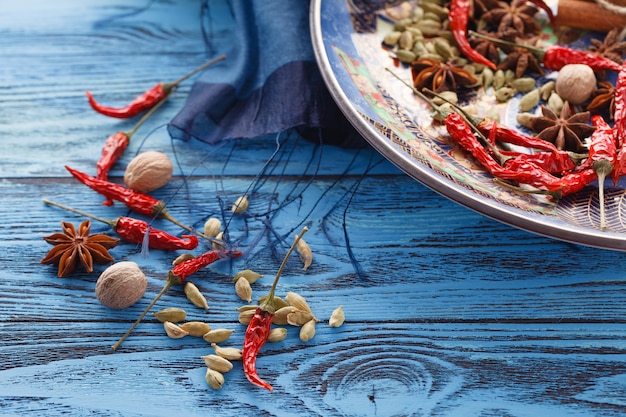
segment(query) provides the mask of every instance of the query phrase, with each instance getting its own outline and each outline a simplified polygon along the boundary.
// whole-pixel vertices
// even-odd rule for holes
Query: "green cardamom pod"
[[[220,329],[213,329],[208,332],[202,336],[205,341],[209,343],[221,343],[229,339],[230,335],[236,330],[232,329],[218,328]]]
[[[185,320],[186,314],[185,310],[178,308],[166,308],[153,313],[152,314],[158,321],[163,322],[167,321],[175,323]]]
[[[203,359],[207,367],[223,374],[228,372],[233,369],[233,364],[229,360],[214,354],[206,355],[200,357]]]

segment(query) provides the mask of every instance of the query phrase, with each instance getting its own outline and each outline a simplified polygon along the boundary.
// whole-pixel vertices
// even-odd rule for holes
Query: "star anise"
[[[493,63],[497,65],[500,61],[500,54],[498,48],[494,42],[490,40],[480,37],[472,36],[468,39],[473,49]],[[487,32],[481,31],[477,32],[490,37],[496,38],[496,34],[492,34]]]
[[[593,93],[591,101],[587,106],[587,110],[595,114],[601,113],[608,110],[611,119],[615,110],[615,86],[609,81],[599,81],[597,84],[597,88]]]
[[[537,8],[527,3],[526,0],[513,0],[509,2],[503,1],[498,1],[495,7],[490,9],[485,13],[481,17],[485,22],[492,26],[497,28],[496,32],[504,32],[509,28],[514,28],[521,38],[529,34],[536,34],[540,32],[541,28],[533,16],[538,12]]]
[[[508,53],[503,61],[498,65],[498,69],[506,70],[510,69],[514,71],[517,78],[521,78],[527,72],[544,75],[544,71],[536,55],[527,48],[521,47],[515,47]],[[517,42],[520,42],[519,38]]]
[[[538,137],[554,144],[560,150],[565,150],[580,153],[584,152],[585,149],[582,141],[593,133],[594,127],[587,124],[590,116],[590,111],[575,113],[569,103],[565,102],[563,108],[558,116],[546,106],[541,106],[542,116],[534,116],[530,121],[532,129],[536,132]]]
[[[622,57],[626,52],[626,43],[620,38],[618,38],[619,34],[618,29],[614,28],[606,34],[603,41],[594,38],[590,39],[591,45],[588,47],[589,51],[593,52],[601,56],[603,56],[620,64],[623,62]]]
[[[456,91],[458,85],[465,87],[473,85],[477,82],[476,78],[469,72],[461,67],[451,62],[446,63],[427,58],[423,58],[415,61],[411,64],[411,70],[413,79],[414,87],[420,91],[425,87],[435,92],[450,91]]]
[[[54,246],[41,261],[42,264],[59,264],[58,277],[66,277],[71,274],[79,263],[80,263],[87,272],[93,272],[93,263],[104,264],[114,261],[114,258],[108,253],[108,249],[115,247],[120,240],[103,234],[96,234],[90,235],[90,230],[91,224],[88,219],[80,224],[77,232],[75,227],[72,223],[66,222],[62,222],[63,233],[55,233],[49,236],[44,237],[45,241]]]

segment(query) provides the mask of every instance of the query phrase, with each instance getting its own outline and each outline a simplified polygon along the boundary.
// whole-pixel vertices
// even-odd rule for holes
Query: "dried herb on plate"
[[[529,72],[541,75],[545,73],[537,57],[529,49],[522,47],[514,47],[499,64],[497,68],[504,70],[511,69],[517,78],[521,78],[525,74]]]
[[[623,62],[623,56],[626,52],[626,43],[623,38],[619,37],[621,30],[618,31],[618,28],[614,28],[607,33],[602,41],[594,38],[589,39],[591,44],[588,48],[589,51],[612,60],[619,64]]]
[[[560,114],[556,115],[552,110],[545,106],[541,106],[542,116],[536,116],[532,117],[530,122],[533,130],[537,132],[537,137],[552,143],[560,150],[568,150],[574,152],[584,152],[585,148],[582,141],[591,135],[595,128],[587,124],[590,116],[590,112],[584,112],[576,113],[569,103],[565,102]]]
[[[520,38],[530,34],[538,34],[542,28],[534,17],[538,11],[537,8],[529,4],[524,0],[514,0],[509,2],[499,1],[485,13],[480,17],[488,24],[497,28],[496,31],[502,33],[512,28]]]
[[[54,246],[41,261],[42,264],[59,264],[58,277],[66,277],[72,273],[80,263],[87,272],[93,272],[93,263],[102,264],[106,264],[115,260],[107,251],[116,246],[119,240],[103,234],[90,234],[91,223],[89,219],[82,222],[77,231],[73,224],[68,222],[62,222],[63,233],[55,233],[49,236],[44,237],[45,241]]]
[[[612,119],[615,111],[615,86],[609,81],[598,81],[596,89],[592,95],[590,103],[587,106],[587,110],[595,114],[607,111]]]
[[[424,58],[414,61],[411,65],[411,71],[413,79],[413,84],[415,88],[421,91],[424,87],[436,92],[449,91],[455,91],[459,87],[464,87],[474,85],[477,81],[475,77],[466,70],[450,61],[446,63],[428,58]]]

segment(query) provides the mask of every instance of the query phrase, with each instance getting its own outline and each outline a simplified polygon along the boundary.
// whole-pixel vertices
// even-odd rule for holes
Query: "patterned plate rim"
[[[439,194],[478,213],[511,226],[543,236],[577,244],[611,250],[626,251],[626,234],[601,231],[569,224],[556,218],[517,210],[493,200],[483,198],[478,194],[447,180],[442,176],[420,164],[400,146],[384,134],[354,106],[337,77],[328,55],[333,46],[327,44],[324,34],[322,20],[322,8],[324,3],[330,1],[341,1],[342,5],[347,7],[344,0],[312,0],[310,6],[310,23],[312,43],[316,59],[326,85],[339,108],[356,129],[374,149],[408,175]],[[350,34],[346,34],[347,43],[351,43]],[[351,0],[357,4],[358,0]]]

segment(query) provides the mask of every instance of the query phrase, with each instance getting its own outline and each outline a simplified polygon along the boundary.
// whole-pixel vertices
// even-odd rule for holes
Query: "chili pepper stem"
[[[43,199],[43,203],[54,206],[92,219],[109,225],[114,228],[115,226],[115,221],[105,219],[77,209],[46,199]]]
[[[162,211],[159,213],[159,217],[165,220],[169,221],[174,224],[191,233],[194,233],[200,237],[209,239],[206,235],[198,231],[193,229],[193,228],[182,223],[175,218],[167,211]]]
[[[604,159],[605,160],[599,160],[594,162],[592,166],[598,177],[599,196],[600,214],[600,229],[603,231],[607,230],[606,217],[605,205],[604,196],[604,186],[605,178],[612,172],[613,168],[613,164],[608,160]]]
[[[390,69],[386,67],[385,69],[390,73],[397,79],[412,90],[414,94],[415,94],[423,100],[442,118],[446,116],[446,115],[439,105],[437,105],[429,98],[423,93],[407,82],[398,75],[396,74]]]
[[[175,218],[164,209],[159,213],[158,217],[171,222],[172,223],[180,227],[189,232],[193,232],[192,228],[182,223]]]
[[[425,88],[425,91],[440,98],[454,107],[463,119],[471,126],[474,131],[496,156],[502,165],[508,158],[503,155],[494,147],[491,144],[475,126],[478,121],[471,118],[469,114],[462,109],[457,105],[431,90]],[[388,68],[386,68],[387,71],[412,90],[417,95],[433,108],[434,111],[442,118],[446,116],[446,113],[428,97],[423,93],[419,91],[414,87],[409,84]]]
[[[309,230],[307,226],[304,226],[300,234],[299,233],[285,256],[277,272],[267,297],[262,306],[263,309],[266,310],[270,307],[273,314],[275,308],[272,306],[273,300],[275,293],[276,287],[283,270],[291,254],[296,247],[299,241],[305,233]]]
[[[494,183],[520,193],[525,194],[543,195],[550,196],[556,199],[560,198],[560,192],[553,192],[548,190],[532,189],[532,190],[517,186],[511,184],[498,178],[494,178],[493,181]]]
[[[175,90],[175,88],[171,88],[173,89],[168,90],[167,94],[162,99],[140,118],[134,126],[129,131],[125,132],[129,142],[131,138],[141,126],[143,124],[153,115],[155,111],[165,103],[169,97]]]
[[[482,142],[484,146],[488,147],[490,151],[494,154],[501,166],[510,158],[503,155],[479,130],[476,126],[475,121],[471,119],[469,115],[458,106],[442,96],[429,89],[425,89],[425,91],[437,97],[438,97],[458,110],[457,112],[472,129]]]
[[[468,31],[468,34],[496,43],[509,46],[515,47],[519,47],[524,48],[530,51],[536,55],[538,59],[542,60],[545,55],[545,51],[543,49],[535,47],[530,45],[520,44],[500,39],[496,38],[473,31]]]
[[[170,83],[164,83],[163,88],[168,91],[175,87],[179,84],[195,74],[221,61],[226,59],[226,55],[221,55],[216,58],[205,63],[197,67],[191,71],[181,77]]]
[[[172,274],[168,274],[167,280],[164,286],[145,309],[139,317],[127,331],[116,343],[111,346],[112,350],[116,351],[126,339],[134,330],[156,303],[168,289],[175,285],[180,284],[180,280]]]

